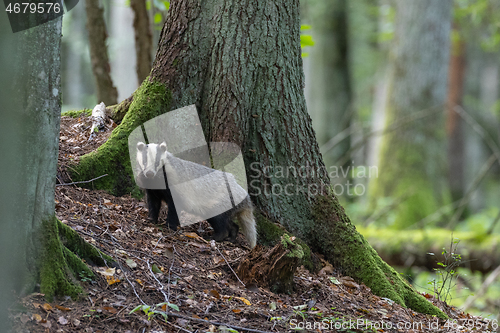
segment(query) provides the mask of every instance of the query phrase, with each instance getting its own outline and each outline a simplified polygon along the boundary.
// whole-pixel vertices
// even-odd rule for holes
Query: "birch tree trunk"
[[[109,176],[95,181],[93,186],[107,189],[119,195],[133,190],[127,140],[129,133],[145,121],[163,113],[188,105],[196,104],[207,141],[231,142],[239,145],[244,156],[251,198],[258,208],[257,216],[260,241],[272,238],[272,222],[277,222],[304,240],[313,250],[323,254],[347,274],[369,286],[375,293],[422,312],[445,316],[410,287],[393,269],[383,262],[373,249],[356,230],[338,202],[329,191],[329,181],[306,107],[303,91],[304,87],[300,43],[299,0],[262,1],[252,0],[222,0],[218,1],[178,0],[172,2],[162,33],[151,75],[134,94],[134,99],[121,124],[114,131],[109,140],[96,151],[81,158],[80,163],[74,166],[73,179],[89,179],[106,172]]]
[[[389,81],[386,114],[386,128],[388,132],[383,138],[380,155],[379,176],[372,184],[370,192],[372,202],[383,197],[389,197],[402,202],[394,207],[396,218],[394,225],[399,228],[409,227],[434,212],[445,200],[447,187],[439,179],[444,179],[445,161],[441,152],[445,151],[444,108],[446,99],[452,4],[451,0],[424,0],[420,1],[402,0],[396,2],[396,17],[395,38],[391,49],[392,69]]]

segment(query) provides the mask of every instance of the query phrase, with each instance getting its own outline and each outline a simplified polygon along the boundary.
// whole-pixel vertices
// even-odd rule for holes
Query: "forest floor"
[[[56,214],[61,221],[75,230],[87,241],[115,259],[119,263],[119,268],[97,267],[90,266],[95,273],[95,278],[80,276],[85,292],[78,301],[63,297],[49,304],[41,294],[31,294],[20,300],[24,309],[21,313],[16,306],[12,311],[16,332],[141,332],[286,332],[299,331],[316,332],[494,332],[494,323],[465,313],[440,301],[428,294],[424,296],[450,316],[449,322],[418,313],[371,293],[370,289],[341,274],[328,263],[323,262],[324,267],[317,275],[299,266],[294,278],[295,288],[293,294],[279,294],[255,285],[243,286],[234,272],[240,262],[249,252],[245,239],[240,234],[235,244],[227,242],[211,243],[203,238],[210,236],[211,228],[207,222],[198,223],[174,232],[163,226],[148,224],[146,203],[129,196],[115,197],[102,191],[85,189],[72,185],[56,187]],[[110,124],[106,131],[101,131],[94,141],[87,141],[91,123],[87,116],[78,118],[62,117],[60,140],[59,175],[69,161],[95,149],[105,141],[114,126]],[[132,311],[143,304],[145,310]],[[168,320],[164,317],[165,310],[169,311]],[[163,211],[162,220],[166,217]]]

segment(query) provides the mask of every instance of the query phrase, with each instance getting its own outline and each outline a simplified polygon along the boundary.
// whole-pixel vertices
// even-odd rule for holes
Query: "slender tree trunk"
[[[90,58],[91,56],[92,69],[96,84],[96,91],[98,103],[103,102],[107,105],[112,105],[117,104],[118,93],[113,84],[110,72],[110,67],[106,42],[107,36],[107,32],[104,20],[102,7],[100,5],[99,0],[85,0],[87,19],[87,28],[89,36]]]
[[[395,39],[391,50],[393,67],[389,82],[386,117],[386,128],[392,131],[384,136],[381,149],[379,176],[371,186],[371,198],[372,202],[384,196],[403,201],[395,208],[396,218],[394,225],[403,228],[413,225],[436,210],[443,201],[446,191],[440,179],[444,178],[444,161],[440,152],[445,151],[443,130],[444,124],[443,110],[446,98],[452,1],[448,0],[402,0],[397,1],[396,16]],[[400,123],[394,128],[395,123]]]
[[[108,180],[95,180],[94,186],[108,189],[118,194],[128,191],[123,174],[131,175],[127,139],[132,130],[154,116],[191,104],[196,104],[207,141],[230,142],[240,145],[245,160],[250,194],[258,209],[259,233],[261,239],[272,236],[269,221],[278,222],[304,240],[312,249],[321,253],[358,281],[366,283],[375,293],[422,312],[444,316],[441,312],[413,290],[395,271],[382,261],[373,249],[356,230],[338,202],[329,192],[329,181],[306,107],[303,91],[304,87],[300,43],[299,0],[282,0],[267,2],[252,0],[224,0],[213,2],[194,0],[172,1],[159,45],[151,75],[136,92],[128,113],[107,142],[95,152],[81,158],[71,177],[88,178],[96,174],[109,173]]]
[[[151,53],[152,47],[152,35],[150,27],[150,23],[145,0],[131,0],[131,7],[134,12],[134,18],[135,46],[136,50],[137,72],[138,82],[142,82],[149,74],[151,69],[152,57]]]
[[[327,166],[334,166],[342,160],[347,161],[344,166],[352,164],[348,152],[350,148],[351,136],[349,136],[333,148],[327,144],[333,137],[350,127],[353,113],[351,107],[352,95],[349,56],[350,51],[349,38],[349,21],[347,0],[336,0],[331,2],[325,7],[318,4],[312,5],[312,9],[314,20],[313,26],[317,42],[310,54],[315,54],[313,61],[315,79],[309,88],[312,99],[309,104],[309,109],[313,108],[317,118],[316,129],[320,146],[324,145],[323,156]],[[332,180],[336,182],[343,182],[340,180]]]
[[[459,200],[463,197],[465,188],[464,181],[465,154],[464,149],[464,136],[463,121],[459,114],[455,111],[455,107],[462,105],[462,101],[465,69],[465,45],[460,36],[459,29],[455,26],[454,32],[458,38],[452,40],[449,70],[447,111],[446,116],[446,129],[448,140],[448,169],[449,167],[448,177],[451,195],[453,201]]]

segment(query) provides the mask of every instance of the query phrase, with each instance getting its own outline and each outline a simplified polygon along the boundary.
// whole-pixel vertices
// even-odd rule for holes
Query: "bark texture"
[[[132,9],[134,12],[134,22],[133,22],[135,37],[136,59],[137,63],[136,70],[137,72],[138,82],[142,82],[150,73],[152,61],[152,35],[150,27],[150,23],[148,13],[146,7],[146,0],[131,0],[130,4]]]
[[[444,316],[440,311],[415,292],[395,271],[382,261],[373,249],[356,230],[337,201],[328,193],[329,181],[306,107],[303,91],[304,85],[300,44],[299,1],[281,0],[269,2],[253,0],[222,0],[218,1],[179,0],[172,1],[164,27],[150,78],[145,80],[137,91],[127,113],[108,141],[95,152],[81,158],[80,164],[75,166],[72,179],[89,179],[104,172],[112,175],[95,181],[94,185],[122,195],[134,187],[119,181],[131,175],[127,143],[128,134],[145,121],[159,114],[196,103],[207,141],[228,141],[239,145],[244,155],[251,198],[258,208],[259,232],[264,233],[262,220],[278,222],[295,234],[305,240],[307,244],[343,269],[345,273],[366,284],[376,293],[423,312]]]
[[[16,162],[21,166],[17,172],[21,174],[20,181],[17,185],[23,193],[17,212],[16,220],[8,222],[15,224],[23,239],[23,250],[25,269],[25,274],[17,276],[20,283],[24,284],[25,292],[32,292],[39,284],[39,291],[51,300],[54,295],[68,295],[76,298],[82,290],[73,278],[83,271],[91,278],[94,273],[73,253],[78,253],[82,258],[103,264],[102,254],[90,245],[82,240],[75,231],[61,224],[55,217],[55,203],[54,199],[56,176],[61,107],[60,47],[62,27],[62,17],[42,25],[35,27],[22,33],[18,55],[17,74],[15,81],[16,95],[20,102],[21,107],[19,111],[22,123],[23,139],[19,144]]]
[[[390,128],[394,122],[412,119],[384,136],[381,149],[379,172],[379,178],[373,182],[370,195],[372,202],[382,197],[389,197],[402,201],[396,208],[394,225],[399,228],[409,227],[434,212],[446,198],[446,185],[439,181],[444,178],[445,162],[440,153],[445,149],[443,111],[446,99],[452,2],[448,0],[427,0],[419,1],[403,0],[397,2],[395,37],[391,52],[393,66],[389,82],[386,115],[386,128]]]
[[[24,209],[20,211],[22,215],[18,222],[18,226],[27,240],[25,254],[28,274],[25,276],[29,284],[28,291],[32,289],[35,283],[40,283],[40,291],[46,294],[49,299],[56,293],[75,296],[79,290],[70,280],[57,233],[54,196],[58,148],[61,102],[60,49],[62,19],[60,18],[23,32],[19,63],[20,75],[17,76],[16,85],[20,100],[24,101],[21,112],[24,119],[25,134],[20,157],[25,163],[23,179],[25,188]]]
[[[87,29],[89,36],[89,42],[91,62],[96,85],[96,92],[98,103],[103,102],[107,105],[112,105],[117,104],[118,93],[113,84],[110,72],[110,67],[106,42],[107,36],[107,32],[103,15],[103,9],[100,5],[99,0],[86,0]]]

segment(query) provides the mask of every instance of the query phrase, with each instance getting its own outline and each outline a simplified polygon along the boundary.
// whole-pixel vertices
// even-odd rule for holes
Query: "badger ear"
[[[160,144],[160,148],[162,152],[166,152],[167,150],[167,146],[165,142],[163,142]]]
[[[145,149],[146,145],[142,142],[138,142],[137,144],[137,148],[139,151],[143,151]]]

